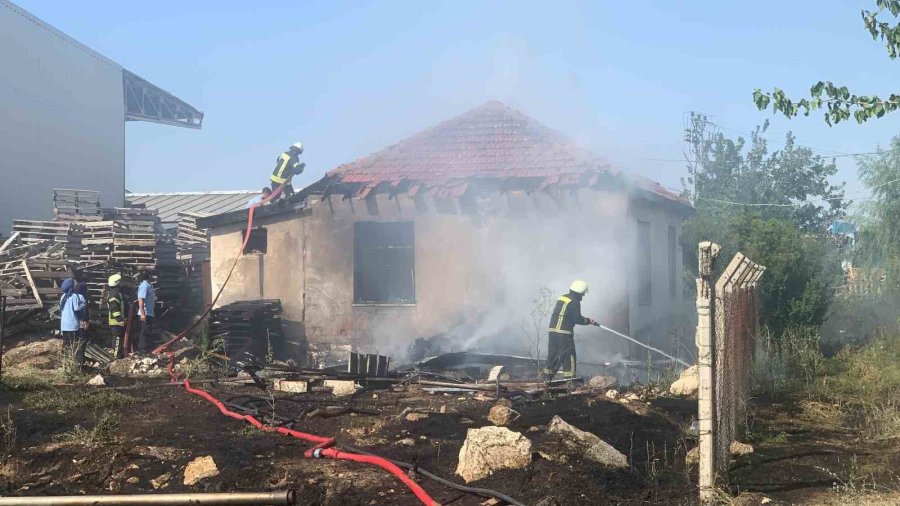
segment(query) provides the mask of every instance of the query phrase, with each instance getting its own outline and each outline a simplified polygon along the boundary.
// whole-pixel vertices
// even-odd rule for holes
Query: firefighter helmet
[[[585,295],[588,291],[588,285],[585,281],[581,280],[577,280],[572,282],[570,286],[570,291],[583,295]]]
[[[121,274],[116,273],[108,277],[108,285],[111,287],[115,287],[119,286],[120,283],[122,278]]]

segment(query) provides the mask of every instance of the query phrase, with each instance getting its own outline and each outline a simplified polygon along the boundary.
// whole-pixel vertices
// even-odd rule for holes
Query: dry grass
[[[32,366],[3,369],[2,384],[3,388],[14,391],[34,391],[52,388],[55,381],[62,381],[55,371],[38,370]]]
[[[8,407],[6,417],[0,417],[0,441],[3,445],[3,459],[13,455],[17,441],[17,430],[16,425],[11,416],[11,408]]]
[[[33,392],[26,395],[24,399],[24,405],[31,409],[46,411],[54,411],[61,410],[68,411],[84,409],[109,409],[118,408],[133,403],[136,399],[127,395],[111,390],[98,390],[81,388],[79,389],[52,389]]]
[[[56,439],[61,442],[88,445],[110,444],[116,442],[116,432],[119,422],[118,414],[106,411],[96,416],[96,421],[93,428],[89,429],[77,425],[70,431],[58,435]]]

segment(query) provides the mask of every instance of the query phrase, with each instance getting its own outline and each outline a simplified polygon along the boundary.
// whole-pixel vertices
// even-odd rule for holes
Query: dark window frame
[[[267,229],[264,227],[256,227],[250,230],[250,235],[245,246],[242,251],[242,255],[255,254],[267,254]],[[241,238],[246,238],[247,230],[243,228]]]
[[[637,253],[636,257],[638,260],[637,271],[638,286],[637,301],[640,306],[652,306],[652,280],[653,276],[652,267],[652,227],[649,221],[638,220],[637,225]]]
[[[385,222],[381,221],[356,221],[354,225],[354,238],[353,305],[416,305],[415,260],[415,231],[414,222],[408,221]]]

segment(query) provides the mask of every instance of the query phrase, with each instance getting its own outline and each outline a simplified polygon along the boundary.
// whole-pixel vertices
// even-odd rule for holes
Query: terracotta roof
[[[342,183],[362,183],[370,185],[386,182],[410,181],[426,184],[444,184],[453,179],[472,178],[540,178],[558,182],[572,176],[580,176],[590,172],[613,173],[611,167],[590,151],[580,148],[562,134],[499,102],[491,101],[380,151],[330,171],[327,176],[339,176]]]

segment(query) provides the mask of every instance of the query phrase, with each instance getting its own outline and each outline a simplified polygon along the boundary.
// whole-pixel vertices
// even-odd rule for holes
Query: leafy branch
[[[859,95],[851,93],[846,86],[837,86],[829,81],[819,81],[810,88],[810,97],[797,100],[792,100],[785,95],[784,91],[776,87],[772,92],[764,92],[757,88],[753,93],[753,101],[760,110],[767,110],[771,105],[773,112],[784,114],[788,119],[802,114],[808,117],[813,110],[826,109],[824,120],[830,126],[848,120],[851,116],[860,124],[872,118],[879,118],[900,108],[900,95],[892,94],[885,99],[875,95]],[[900,16],[900,0],[876,0],[877,11],[862,10],[861,14],[865,27],[874,40],[881,39],[885,44],[890,59],[896,59],[900,53],[900,23],[888,23],[879,19],[878,15],[885,10],[895,17]]]

